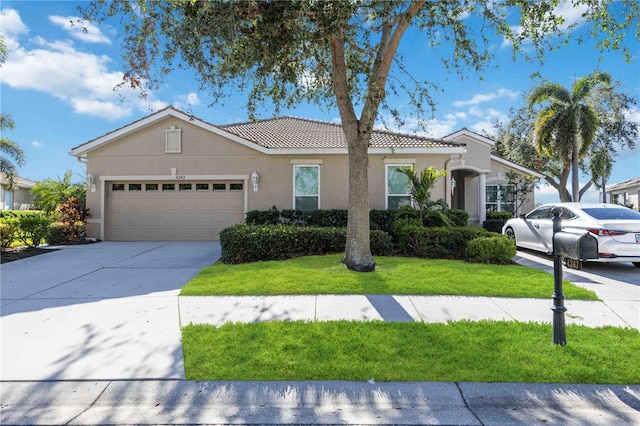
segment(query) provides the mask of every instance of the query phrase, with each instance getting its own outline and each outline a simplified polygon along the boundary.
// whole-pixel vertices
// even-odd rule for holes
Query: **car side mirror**
[[[525,219],[526,214],[525,216],[525,214],[520,214],[519,217],[521,219]]]

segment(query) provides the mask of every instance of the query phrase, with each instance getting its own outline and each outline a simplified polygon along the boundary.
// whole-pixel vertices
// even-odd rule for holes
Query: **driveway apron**
[[[99,380],[184,378],[178,305],[179,289],[202,268],[215,262],[220,256],[219,244],[214,242],[101,242],[94,244],[62,247],[50,253],[4,264],[0,268],[1,291],[0,304],[0,380]]]

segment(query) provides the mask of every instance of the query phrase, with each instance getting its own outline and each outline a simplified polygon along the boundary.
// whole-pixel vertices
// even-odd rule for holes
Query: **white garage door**
[[[219,231],[244,220],[244,198],[243,183],[235,181],[219,182],[172,182],[106,182],[106,209],[105,236],[106,240],[125,241],[160,241],[167,240],[206,241],[219,240]]]

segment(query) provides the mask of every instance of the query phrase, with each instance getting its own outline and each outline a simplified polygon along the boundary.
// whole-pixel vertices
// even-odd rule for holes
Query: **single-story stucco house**
[[[609,185],[606,187],[606,191],[609,195],[609,199],[611,203],[624,205],[625,206],[629,206],[638,211],[640,211],[640,176],[626,181],[615,184]]]
[[[217,240],[221,229],[243,221],[248,210],[265,210],[275,206],[280,209],[346,209],[348,205],[348,154],[342,128],[338,124],[294,117],[285,117],[235,124],[216,126],[171,107],[166,108],[72,149],[70,154],[86,163],[87,183],[87,206],[92,217],[88,222],[88,236],[108,240]],[[375,131],[371,140],[369,168],[370,208],[375,209],[393,208],[409,201],[407,190],[395,169],[408,165],[419,171],[431,165],[446,170],[446,177],[439,179],[432,193],[432,200],[444,198],[452,208],[464,209],[469,213],[471,223],[482,223],[488,210],[513,210],[513,203],[505,203],[498,195],[501,185],[506,184],[505,173],[509,171],[540,177],[537,173],[491,154],[494,141],[465,129],[440,139],[434,139],[408,134]],[[534,207],[533,197],[522,209],[527,212]]]
[[[36,183],[27,179],[19,177],[15,177],[15,183],[14,188],[10,189],[10,184],[6,175],[0,173],[0,210],[23,210],[30,209],[33,203],[33,197],[31,193],[31,189]]]

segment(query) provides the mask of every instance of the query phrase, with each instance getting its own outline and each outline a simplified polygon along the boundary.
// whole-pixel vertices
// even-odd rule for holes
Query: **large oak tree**
[[[199,1],[96,0],[82,10],[84,18],[93,21],[118,16],[124,27],[123,51],[126,84],[151,91],[174,68],[192,68],[204,88],[217,99],[232,87],[249,90],[248,106],[251,116],[262,103],[273,102],[277,113],[280,106],[291,107],[301,102],[313,102],[325,107],[337,106],[348,145],[349,161],[349,203],[347,242],[343,261],[351,270],[372,271],[376,267],[369,248],[368,145],[381,108],[397,113],[387,102],[387,93],[405,92],[410,96],[417,115],[422,116],[426,106],[434,106],[428,90],[431,86],[428,72],[419,77],[408,74],[399,51],[400,42],[411,27],[423,32],[425,44],[433,47],[434,57],[423,57],[425,68],[443,66],[451,70],[480,72],[491,62],[491,37],[502,36],[511,43],[514,53],[531,52],[525,59],[540,61],[545,53],[563,43],[573,28],[585,21],[602,49],[621,49],[621,34],[633,27],[640,6],[634,2],[572,0],[573,6],[584,8],[581,22],[567,22],[557,13],[558,0],[507,0],[439,0],[331,1],[309,0],[274,1],[248,0],[226,1],[221,0]]]

